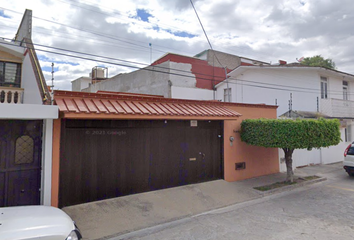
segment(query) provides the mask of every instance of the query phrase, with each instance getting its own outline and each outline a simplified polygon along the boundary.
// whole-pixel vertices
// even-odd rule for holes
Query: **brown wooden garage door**
[[[63,120],[61,146],[59,203],[61,207],[131,194],[218,179],[222,178],[222,154],[221,150],[222,134],[222,121],[197,121],[197,127],[191,127],[191,121],[155,121],[81,120]]]

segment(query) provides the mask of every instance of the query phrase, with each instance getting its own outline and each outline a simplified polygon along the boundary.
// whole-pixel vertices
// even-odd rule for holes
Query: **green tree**
[[[292,157],[293,151],[296,149],[308,149],[324,147],[328,147],[332,145],[336,145],[341,141],[340,134],[340,123],[338,119],[326,120],[328,119],[307,120],[275,119],[248,119],[241,122],[241,140],[251,145],[261,146],[269,148],[283,148],[287,170],[287,176],[286,181],[290,181],[293,182]]]
[[[316,67],[323,67],[331,69],[335,69],[335,63],[332,59],[326,58],[328,59],[324,59],[321,55],[317,55],[312,57],[307,57],[303,59],[300,63],[303,65],[311,66]]]

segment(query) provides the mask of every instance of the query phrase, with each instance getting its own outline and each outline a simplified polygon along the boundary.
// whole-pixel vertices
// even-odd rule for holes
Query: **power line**
[[[63,36],[58,34],[54,34],[49,31],[44,32],[46,31],[44,31],[36,30],[36,34],[42,35],[47,37],[49,32],[51,36],[55,36],[59,38],[63,38],[67,40],[70,39],[76,41],[91,43],[93,42],[95,43],[99,43],[100,45],[107,46],[115,48],[123,48],[124,50],[128,49],[141,52],[150,52],[150,50],[137,48],[129,47],[123,45],[121,46],[116,45],[114,42],[105,41],[95,38],[90,38],[90,41],[88,41],[81,39],[77,39],[66,36]],[[12,27],[0,24],[0,26],[6,27],[8,28],[17,29],[17,27]],[[66,33],[58,31],[55,32],[58,33],[62,33],[63,35],[67,35]],[[76,36],[81,37],[79,36],[74,34],[70,34],[70,36]],[[107,43],[111,43],[112,44],[107,44]],[[155,51],[154,48],[153,51]]]
[[[178,69],[172,69],[172,68],[157,66],[155,64],[153,69],[146,68],[148,67],[148,65],[141,63],[124,60],[121,59],[109,58],[97,55],[83,53],[52,47],[38,44],[34,44],[34,45],[43,47],[50,48],[61,51],[65,51],[71,53],[81,54],[93,57],[103,58],[108,60],[121,61],[127,63],[131,63],[145,65],[145,68],[120,63],[116,63],[109,61],[97,59],[94,59],[86,57],[78,56],[41,49],[35,49],[38,51],[70,57],[80,59],[91,61],[95,61],[107,64],[120,66],[142,70],[161,73],[178,76],[191,78],[195,79],[195,77],[193,76],[181,74],[184,73],[189,73],[191,72]],[[261,83],[254,81],[247,80],[230,77],[231,80],[235,80],[229,84],[239,85],[237,82],[243,82],[242,86],[247,86],[268,89],[279,90],[291,92],[317,93],[321,93],[319,89],[315,89],[298,87],[282,85],[266,83]],[[209,81],[214,81],[208,78],[199,77],[199,79]],[[162,70],[173,70],[177,72],[182,72],[182,73],[174,73],[170,71],[167,72]],[[202,75],[211,77],[215,77],[215,76],[199,73]],[[3,42],[1,44],[13,45],[14,44]],[[266,86],[258,85],[256,84],[270,85]],[[329,93],[334,94],[334,91],[330,91]],[[25,48],[27,47],[20,46],[19,47]],[[157,70],[158,68],[163,69],[161,70]],[[341,91],[337,93],[342,93]]]
[[[92,34],[97,36],[106,38],[118,41],[125,43],[129,45],[131,45],[150,50],[148,49],[150,48],[145,45],[137,44],[132,42],[136,42],[145,43],[145,42],[133,40],[133,39],[118,37],[113,35],[101,33],[85,29],[78,28],[65,24],[61,23],[51,20],[40,18],[41,17],[32,16],[33,18],[55,24],[63,26],[69,28],[79,31]],[[2,9],[18,14],[22,15],[22,13],[9,9],[2,7],[0,7],[0,9]],[[166,53],[166,51],[161,50],[158,48],[154,48],[154,52],[159,52]],[[153,45],[155,46],[162,47],[162,48],[174,50],[174,49],[160,45],[156,44]],[[177,51],[181,52],[180,50]]]
[[[205,36],[209,45],[211,49],[211,50],[215,51],[214,50],[209,39],[207,34],[202,23],[196,10],[192,1],[193,0],[190,0],[192,6],[194,10],[199,22],[201,26]],[[217,57],[215,53],[214,54],[217,60],[220,65],[221,67],[222,65]]]
[[[84,29],[78,28],[61,23],[46,19],[40,18],[41,17],[32,16],[33,18],[38,19],[44,21],[62,26],[84,32],[103,37],[116,40],[122,42],[132,45],[141,47],[142,48],[150,49],[148,47],[130,42],[133,40],[123,40],[113,35],[110,35]],[[16,13],[21,14],[23,14],[16,11],[1,7],[0,8],[2,9]],[[163,52],[164,54],[164,51],[156,50],[157,51]]]

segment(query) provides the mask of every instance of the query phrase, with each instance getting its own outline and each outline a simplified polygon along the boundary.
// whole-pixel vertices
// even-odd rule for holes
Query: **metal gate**
[[[59,204],[61,207],[131,194],[218,179],[222,178],[222,155],[221,151],[222,135],[222,121],[198,121],[196,127],[191,126],[191,121],[114,121],[104,120],[100,121],[86,120],[63,120],[61,144],[60,173]]]
[[[29,121],[21,120],[0,120],[0,207],[7,206],[32,205],[40,204],[40,190],[41,148],[42,122],[38,120]]]

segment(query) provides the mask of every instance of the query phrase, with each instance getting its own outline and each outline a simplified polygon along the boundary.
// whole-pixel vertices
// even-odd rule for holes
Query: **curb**
[[[253,190],[257,191],[263,197],[278,193],[288,191],[290,191],[294,189],[312,184],[324,181],[328,180],[327,179],[326,177],[320,177],[320,178],[309,180],[296,184],[273,189],[266,191],[260,191],[256,189]]]

